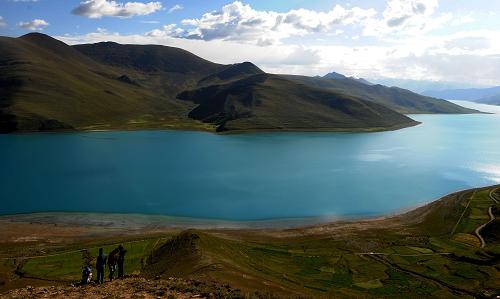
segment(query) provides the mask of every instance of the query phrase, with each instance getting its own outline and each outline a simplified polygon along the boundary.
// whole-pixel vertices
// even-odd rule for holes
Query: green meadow
[[[262,289],[279,294],[309,296],[376,297],[392,296],[396,294],[410,294],[426,297],[482,297],[492,295],[499,290],[499,243],[485,233],[486,246],[482,249],[474,229],[489,221],[488,208],[499,205],[489,196],[491,189],[479,189],[450,196],[430,205],[375,225],[371,225],[365,229],[353,229],[348,226],[341,232],[311,234],[294,230],[284,231],[281,236],[259,232],[189,230],[171,235],[157,236],[140,240],[125,240],[104,246],[105,252],[109,252],[119,244],[123,244],[128,251],[125,267],[126,273],[151,277],[179,277],[193,279],[222,281],[244,290]],[[93,246],[87,249],[41,257],[27,259],[19,270],[25,277],[72,282],[80,279],[81,267],[87,263],[94,264],[99,246]],[[490,223],[498,228],[498,221]]]

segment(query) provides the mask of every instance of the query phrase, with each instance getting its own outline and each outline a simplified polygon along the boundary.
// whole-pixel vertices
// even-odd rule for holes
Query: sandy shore
[[[377,227],[391,227],[403,225],[414,220],[411,215],[420,214],[435,203],[466,191],[462,190],[451,193],[433,201],[388,215],[376,217],[361,217],[339,218],[318,217],[302,218],[278,219],[250,221],[233,221],[209,219],[201,219],[155,215],[130,214],[94,213],[69,213],[61,212],[24,214],[0,216],[0,240],[7,242],[19,242],[49,240],[56,243],[66,238],[95,237],[112,233],[116,236],[123,236],[153,234],[192,229],[223,232],[231,234],[251,234],[280,236],[303,235],[313,235],[334,232],[339,233],[343,231],[362,230]],[[499,185],[489,187],[500,187]]]

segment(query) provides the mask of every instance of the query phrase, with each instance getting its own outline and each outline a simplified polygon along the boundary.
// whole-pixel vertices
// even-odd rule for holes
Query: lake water
[[[166,215],[234,220],[247,220],[320,216],[327,217],[370,216],[395,212],[422,204],[456,190],[491,184],[500,183],[500,117],[496,115],[420,115],[412,117],[424,123],[419,126],[391,132],[371,133],[265,133],[234,135],[217,135],[203,132],[157,131],[0,135],[0,214],[48,211],[79,211],[160,214]],[[481,109],[500,112],[500,107],[480,105]]]

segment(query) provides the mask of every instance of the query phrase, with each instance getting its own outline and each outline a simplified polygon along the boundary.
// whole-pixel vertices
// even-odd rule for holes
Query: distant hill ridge
[[[427,91],[422,93],[426,95],[449,100],[463,100],[472,101],[480,103],[496,105],[500,105],[500,85],[495,87],[485,88],[454,89]]]
[[[330,90],[340,92],[381,104],[403,114],[449,114],[472,113],[474,111],[446,101],[420,95],[411,91],[395,87],[388,87],[381,85],[369,85],[352,78],[336,76],[323,77],[313,77],[290,75],[285,75],[284,77],[295,82],[307,85]]]
[[[362,83],[368,85],[374,85],[374,84],[363,78],[349,77],[346,76],[342,74],[335,72],[331,72],[322,77],[322,78],[329,79],[340,80],[345,79],[349,79],[354,80],[360,83]]]
[[[229,65],[224,67],[220,70],[202,79],[198,83],[198,85],[203,86],[224,82],[230,80],[242,79],[250,76],[259,74],[263,74],[265,73],[251,62],[245,62]]]
[[[417,123],[401,113],[470,113],[475,112],[444,101],[419,96],[408,91],[364,84],[355,78],[344,78],[340,80],[267,74],[250,62],[226,65],[211,62],[182,49],[156,45],[126,45],[110,42],[70,46],[49,36],[38,33],[31,33],[18,38],[0,37],[0,132],[62,130],[110,130],[114,129],[177,128],[216,131],[275,130],[384,130],[411,126]]]
[[[124,45],[113,42],[100,42],[102,43],[77,45],[73,46],[73,48],[99,62],[108,65],[131,68],[147,72],[164,72],[187,73],[191,72],[200,73],[208,73],[215,72],[220,65],[211,62],[201,58],[187,51],[178,48],[156,45]]]

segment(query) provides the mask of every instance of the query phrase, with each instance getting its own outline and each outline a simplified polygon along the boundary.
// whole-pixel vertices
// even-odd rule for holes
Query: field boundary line
[[[450,236],[451,238],[454,234],[458,226],[466,212],[477,191],[476,189],[471,196],[466,206],[457,222],[452,230],[450,234]],[[466,193],[465,193],[460,196],[464,197]]]

